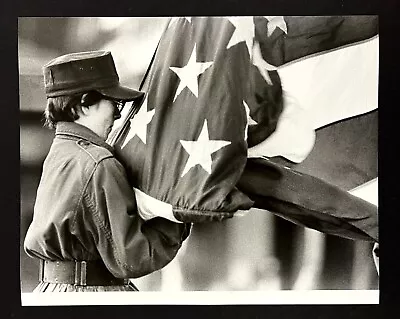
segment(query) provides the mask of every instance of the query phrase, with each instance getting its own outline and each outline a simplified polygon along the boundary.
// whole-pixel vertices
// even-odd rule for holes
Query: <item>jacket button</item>
[[[82,140],[78,142],[80,146],[81,145],[84,146],[88,146],[90,143],[88,141]]]

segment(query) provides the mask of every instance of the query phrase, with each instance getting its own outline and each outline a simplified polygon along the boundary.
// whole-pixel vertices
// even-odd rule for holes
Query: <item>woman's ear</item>
[[[90,98],[88,93],[84,93],[81,98],[80,104],[82,105],[80,106],[84,106],[88,107],[91,103]]]
[[[80,103],[81,106],[80,111],[81,111],[83,115],[87,115],[89,111],[89,107],[91,104],[88,97],[88,93],[86,93],[82,95]]]

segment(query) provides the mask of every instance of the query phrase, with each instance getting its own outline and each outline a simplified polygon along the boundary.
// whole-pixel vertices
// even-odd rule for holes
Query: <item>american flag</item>
[[[377,34],[377,18],[368,16],[344,17],[182,17],[172,18],[161,39],[145,85],[146,96],[137,114],[126,119],[129,126],[124,128],[115,145],[117,153],[127,168],[129,178],[136,192],[139,208],[143,215],[155,213],[176,221],[189,222],[199,222],[219,220],[233,216],[239,210],[246,210],[253,206],[252,192],[242,184],[247,175],[243,174],[252,162],[248,157],[263,157],[263,165],[275,165],[280,171],[313,179],[307,174],[298,174],[287,165],[281,165],[273,158],[284,157],[292,163],[301,163],[314,149],[318,130],[333,122],[374,110],[378,106],[362,103],[361,109],[337,107],[328,99],[322,105],[318,100],[310,101],[298,94],[293,98],[292,70],[301,63],[297,61],[308,57],[307,61],[301,61],[302,66],[308,62],[318,66],[330,64],[325,61],[338,53],[328,51],[371,38]],[[288,184],[271,183],[272,176],[266,174],[260,188],[273,184],[277,194],[288,194],[279,199],[294,201],[297,190],[287,193]],[[317,84],[314,96],[323,95],[323,84],[337,77],[334,73],[327,73],[325,80],[313,79]],[[281,215],[288,211],[286,206],[267,206]],[[302,85],[301,78],[306,79],[310,72],[295,72],[300,80],[298,87]],[[340,61],[331,71],[342,71]],[[363,203],[356,205],[358,210],[366,208]],[[275,145],[284,145],[284,149],[277,149]],[[241,181],[240,191],[236,188]],[[290,123],[291,130],[285,129]],[[300,147],[296,142],[301,139]]]
[[[126,135],[117,144],[120,155],[128,170],[130,179],[140,198],[153,198],[169,206],[162,205],[180,221],[199,222],[217,220],[232,216],[239,209],[249,209],[253,203],[246,195],[238,191],[235,186],[246,164],[248,143],[254,144],[270,135],[274,130],[283,106],[280,81],[277,72],[262,59],[260,54],[254,55],[254,37],[255,27],[253,17],[173,18],[160,42],[145,88],[147,95],[138,113],[132,119]],[[252,126],[260,128],[247,131]]]
[[[377,191],[377,182],[378,68],[378,18],[374,16],[347,16],[343,17],[285,17],[286,25],[273,39],[266,37],[263,53],[268,62],[277,64],[283,87],[285,108],[274,133],[268,138],[249,150],[250,157],[268,156],[268,160],[260,162],[263,168],[259,167],[260,160],[250,160],[240,185],[256,185],[255,192],[248,187],[239,188],[249,195],[262,191],[263,198],[261,206],[290,221],[327,233],[349,238],[378,241],[377,202],[374,198],[371,203],[346,193],[365,184]],[[250,174],[254,170],[259,177],[261,170],[271,171],[257,182]],[[282,17],[271,17],[270,22],[275,19],[275,24],[282,25]],[[273,178],[279,172],[280,178]]]

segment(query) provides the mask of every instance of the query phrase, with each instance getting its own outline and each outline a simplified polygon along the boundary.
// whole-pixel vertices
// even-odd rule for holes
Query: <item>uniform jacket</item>
[[[128,182],[123,166],[113,155],[113,149],[91,130],[76,123],[60,122],[57,126],[54,140],[45,161],[34,208],[33,220],[28,230],[24,243],[24,249],[29,256],[50,260],[102,260],[112,274],[120,278],[136,278],[150,273],[163,267],[173,259],[190,232],[190,224],[178,224],[158,217],[145,222],[138,214],[134,193]]]

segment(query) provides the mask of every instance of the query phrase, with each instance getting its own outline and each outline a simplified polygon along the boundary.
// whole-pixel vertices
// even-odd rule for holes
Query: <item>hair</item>
[[[44,114],[44,126],[54,129],[59,121],[72,122],[79,118],[78,112],[81,111],[81,106],[89,106],[95,104],[103,98],[102,94],[96,91],[91,91],[87,92],[77,93],[76,94],[53,97],[47,99],[47,105]]]

